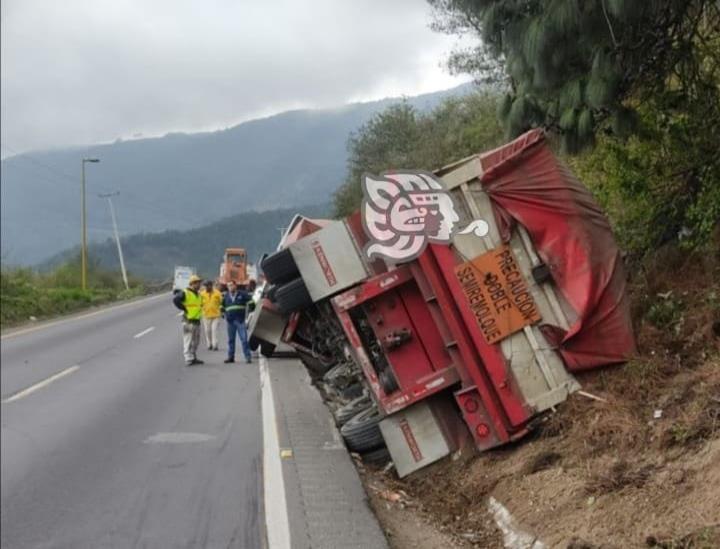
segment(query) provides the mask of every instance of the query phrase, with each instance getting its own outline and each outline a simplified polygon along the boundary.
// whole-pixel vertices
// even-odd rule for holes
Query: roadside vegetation
[[[403,481],[378,471],[369,482],[381,482],[408,507],[452,537],[458,547],[500,546],[500,536],[486,509],[486,499],[493,495],[509,507],[518,520],[551,546],[593,549],[600,546],[717,547],[720,542],[720,494],[715,490],[720,477],[720,154],[720,5],[706,0],[651,2],[626,0],[586,3],[569,0],[516,2],[511,0],[431,0],[437,31],[476,38],[477,47],[452,53],[448,63],[454,71],[472,74],[479,83],[477,94],[451,100],[428,113],[420,113],[403,103],[378,114],[350,138],[346,181],[335,195],[334,212],[341,217],[360,206],[360,175],[404,168],[433,170],[474,153],[486,151],[534,127],[545,128],[556,151],[593,193],[611,222],[626,263],[638,355],[626,365],[577,376],[584,389],[603,400],[574,396],[521,445],[445,461]],[[382,497],[375,505],[389,505]]]
[[[348,165],[344,184],[335,192],[333,206],[336,217],[346,216],[359,208],[362,197],[360,184],[362,176],[365,172],[376,174],[390,169],[421,169],[430,171],[483,150],[487,150],[502,144],[504,135],[501,124],[495,115],[498,97],[492,93],[476,93],[448,99],[429,112],[422,112],[405,102],[393,105],[377,114],[350,136],[348,143]]]
[[[133,276],[129,277],[130,290],[125,289],[120,274],[102,270],[95,262],[88,265],[88,289],[83,291],[80,287],[80,262],[78,257],[47,272],[40,272],[27,268],[3,268],[0,274],[0,326],[5,327],[37,319],[41,319],[69,313],[86,308],[144,294],[145,289],[141,280]]]

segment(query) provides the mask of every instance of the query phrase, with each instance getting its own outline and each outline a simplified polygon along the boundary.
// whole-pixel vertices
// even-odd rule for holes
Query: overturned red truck
[[[454,232],[448,244],[429,243],[414,259],[399,263],[368,256],[368,235],[361,222],[361,212],[336,222],[295,217],[278,250],[261,262],[267,281],[262,307],[250,322],[251,344],[268,356],[281,341],[294,347],[334,412],[349,448],[374,460],[389,454],[402,477],[471,442],[482,451],[524,436],[536,420],[581,387],[572,373],[624,361],[635,351],[621,257],[606,218],[588,191],[553,154],[542,131],[536,129],[495,150],[472,156],[434,172],[453,202],[459,225],[469,227],[481,220],[487,224],[484,232],[469,230]],[[406,217],[424,222],[413,209]]]

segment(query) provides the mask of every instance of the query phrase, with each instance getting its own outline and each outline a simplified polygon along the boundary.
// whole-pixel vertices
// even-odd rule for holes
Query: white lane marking
[[[50,322],[37,326],[16,331],[0,336],[2,340],[33,332],[61,324],[87,318],[128,307],[141,304],[146,302],[164,297],[167,298],[167,294],[160,294],[147,298],[141,299],[115,306],[104,308],[100,310],[81,315]]]
[[[182,432],[166,432],[164,433],[158,433],[147,438],[144,442],[145,444],[154,443],[169,443],[173,444],[205,442],[216,438],[215,436],[202,433]]]
[[[264,511],[268,544],[269,549],[287,549],[291,548],[289,523],[278,435],[272,388],[267,362],[264,357],[260,357],[260,370],[263,434],[263,454]]]
[[[133,337],[137,339],[153,331],[155,328],[153,325],[145,330],[141,331],[141,332],[134,335]]]
[[[10,397],[2,401],[3,404],[14,402],[31,394],[36,391],[49,385],[55,381],[76,371],[80,368],[77,364],[53,375],[48,378],[29,387],[16,393]]]

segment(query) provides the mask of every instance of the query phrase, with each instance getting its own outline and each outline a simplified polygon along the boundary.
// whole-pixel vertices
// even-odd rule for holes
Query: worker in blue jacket
[[[253,308],[254,304],[251,295],[244,291],[240,290],[234,282],[231,281],[227,283],[227,292],[224,294],[221,307],[221,311],[226,321],[228,337],[228,356],[224,362],[232,364],[235,360],[235,353],[236,335],[240,340],[244,356],[247,363],[251,363],[251,352],[249,347],[246,327],[245,322],[247,312]]]

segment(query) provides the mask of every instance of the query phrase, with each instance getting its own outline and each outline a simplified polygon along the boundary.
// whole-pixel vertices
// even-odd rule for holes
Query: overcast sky
[[[467,79],[450,76],[441,65],[456,40],[429,30],[430,8],[421,0],[2,0],[1,28],[2,156],[33,149],[112,141],[118,138],[159,135],[172,131],[194,131],[224,128],[242,121],[297,107],[331,107],[354,101],[420,93],[449,88]]]

